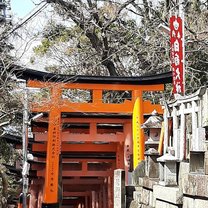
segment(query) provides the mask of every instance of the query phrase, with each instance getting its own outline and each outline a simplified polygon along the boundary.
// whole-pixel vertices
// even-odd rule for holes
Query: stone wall
[[[133,195],[133,199],[129,206],[125,206],[128,208],[204,208],[208,207],[208,178],[207,171],[204,173],[190,173],[190,162],[179,162],[177,166],[178,167],[177,176],[177,186],[168,186],[160,185],[159,177],[157,180],[156,178],[152,179],[146,176],[145,175],[145,171],[141,169],[145,169],[145,165],[140,165],[140,169],[136,169],[133,174],[133,182],[135,186],[135,190],[131,188],[131,191],[134,190]],[[207,159],[208,151],[206,151],[204,155],[205,155],[205,170],[207,165]]]
[[[170,187],[159,185],[159,182],[155,180],[152,180],[146,177],[141,177],[135,181],[139,182],[135,186],[135,190],[133,193],[133,199],[129,206],[125,206],[128,208],[204,208],[208,207],[208,175],[192,174],[188,173],[189,167],[189,163],[183,162],[185,163],[181,163],[181,171],[179,171],[179,182],[178,186]]]
[[[164,120],[165,124],[163,148],[163,155],[159,156],[150,152],[145,155],[145,160],[134,170],[133,177],[135,188],[133,196],[133,200],[128,208],[208,208],[208,89],[204,89],[202,88],[192,95],[183,97],[181,96],[164,108]],[[169,132],[169,120],[172,120],[172,133]],[[153,155],[158,160],[152,160]],[[158,175],[158,171],[154,169],[159,168],[159,178]]]
[[[178,187],[166,187],[159,185],[158,186],[158,181],[154,180],[151,180],[147,178],[139,178],[139,182],[140,183],[135,186],[135,190],[133,196],[133,200],[130,206],[130,208],[175,208],[181,208],[182,200],[182,194]]]

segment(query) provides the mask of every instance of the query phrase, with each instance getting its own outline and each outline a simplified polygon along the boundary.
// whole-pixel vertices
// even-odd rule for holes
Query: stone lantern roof
[[[161,116],[160,117],[155,109],[151,114],[151,115],[146,121],[146,122],[141,125],[141,128],[146,129],[157,128],[161,128],[163,119]]]

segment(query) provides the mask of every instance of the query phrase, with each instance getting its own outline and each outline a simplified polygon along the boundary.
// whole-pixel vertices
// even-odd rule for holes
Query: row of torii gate
[[[28,88],[38,88],[50,90],[50,99],[45,99],[38,103],[34,101],[30,106],[30,112],[34,114],[43,113],[43,117],[32,122],[31,128],[33,135],[33,141],[30,147],[30,152],[34,157],[33,161],[30,161],[29,184],[29,189],[30,197],[28,203],[29,208],[51,207],[74,208],[113,208],[113,174],[115,169],[124,169],[126,173],[126,186],[129,182],[129,174],[144,157],[144,133],[140,127],[146,116],[155,110],[162,115],[162,110],[160,105],[152,104],[149,100],[143,101],[143,92],[148,91],[163,91],[165,83],[170,83],[172,80],[171,73],[142,77],[104,77],[82,76],[64,76],[44,73],[31,70],[24,70],[19,77],[26,79]],[[90,92],[91,98],[86,102],[73,102],[63,97],[63,92],[70,90]],[[112,91],[121,92],[128,92],[129,98],[120,103],[104,102],[104,94]],[[131,123],[134,116],[134,124]]]

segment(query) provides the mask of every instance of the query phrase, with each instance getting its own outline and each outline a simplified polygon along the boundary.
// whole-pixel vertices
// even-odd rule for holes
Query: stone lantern
[[[158,147],[160,136],[161,129],[162,125],[163,118],[160,116],[158,114],[156,110],[154,110],[151,114],[151,115],[140,127],[147,131],[144,132],[147,132],[147,140],[145,141],[145,145],[147,149],[152,148],[153,148],[157,149]]]
[[[177,177],[177,165],[178,159],[174,156],[172,155],[170,150],[168,151],[170,152],[158,158],[157,160],[159,163],[159,184],[165,186],[176,186],[178,184]]]
[[[141,125],[141,128],[145,129],[147,131],[145,131],[147,135],[147,139],[145,142],[146,149],[147,151],[145,153],[145,168],[146,176],[151,179],[154,179],[159,178],[159,165],[157,161],[158,156],[159,158],[158,148],[160,136],[161,129],[163,118],[159,116],[157,112],[154,110],[149,118],[147,119],[145,123]]]

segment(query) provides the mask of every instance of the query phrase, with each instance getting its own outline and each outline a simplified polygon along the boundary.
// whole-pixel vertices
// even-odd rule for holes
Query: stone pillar
[[[116,169],[118,170],[114,170],[114,208],[125,208],[125,171],[121,169]]]
[[[158,151],[153,148],[151,148],[145,152],[145,167],[146,165],[145,170],[146,176],[150,178],[159,178],[159,163],[157,161],[157,157],[158,159],[159,155]]]

